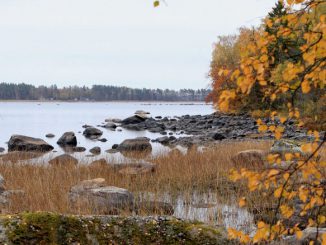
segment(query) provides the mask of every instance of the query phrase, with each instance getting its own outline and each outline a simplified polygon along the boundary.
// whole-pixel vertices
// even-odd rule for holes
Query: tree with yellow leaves
[[[276,140],[280,140],[285,132],[285,121],[292,119],[298,128],[306,125],[302,114],[302,105],[303,99],[311,99],[311,94],[319,93],[320,99],[325,97],[326,73],[325,69],[326,59],[325,53],[326,43],[325,35],[326,29],[325,1],[309,0],[289,0],[285,5],[286,12],[279,15],[269,15],[264,24],[266,30],[257,33],[254,41],[247,48],[246,52],[242,54],[239,68],[233,71],[228,71],[236,83],[238,88],[223,91],[219,99],[219,107],[221,111],[230,112],[232,101],[245,94],[249,95],[258,84],[260,91],[264,93],[263,102],[269,104],[273,109],[273,103],[280,99],[287,109],[276,107],[270,114],[271,124],[267,125],[261,120],[256,120],[260,131],[270,131],[274,133]],[[303,153],[270,154],[267,158],[269,167],[260,172],[246,169],[232,170],[230,177],[233,181],[246,180],[251,193],[257,191],[265,195],[272,192],[276,201],[276,205],[271,222],[258,221],[256,234],[252,237],[234,229],[229,229],[230,238],[246,243],[251,242],[255,243],[266,242],[277,239],[284,235],[295,234],[300,239],[302,235],[300,224],[290,224],[291,217],[296,213],[309,218],[306,226],[316,227],[317,231],[316,236],[310,242],[326,243],[326,237],[319,234],[317,229],[326,225],[326,163],[319,155],[325,141],[325,133],[321,134],[315,130],[311,130],[307,133],[314,137],[313,141],[303,143],[301,147]],[[318,129],[325,130],[325,117],[321,114],[311,115]],[[241,206],[245,205],[245,197],[238,202]]]

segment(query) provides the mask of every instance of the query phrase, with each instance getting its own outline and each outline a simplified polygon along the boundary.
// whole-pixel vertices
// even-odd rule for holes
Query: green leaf
[[[154,1],[154,7],[158,7],[160,5],[160,1]]]

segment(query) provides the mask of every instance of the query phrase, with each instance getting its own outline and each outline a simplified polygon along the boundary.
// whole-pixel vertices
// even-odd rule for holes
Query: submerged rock
[[[50,151],[54,149],[54,147],[50,145],[42,139],[29,137],[28,136],[18,135],[12,135],[8,143],[8,151],[29,151],[42,152],[46,152]]]

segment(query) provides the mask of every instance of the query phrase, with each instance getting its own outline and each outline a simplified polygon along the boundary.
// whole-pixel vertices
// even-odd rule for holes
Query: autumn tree
[[[313,94],[319,93],[320,99],[325,97],[325,66],[326,62],[325,51],[326,44],[325,37],[326,26],[325,1],[312,0],[308,1],[298,0],[289,0],[284,7],[284,11],[278,11],[278,14],[268,16],[264,22],[265,30],[257,35],[254,41],[247,48],[247,52],[242,54],[239,67],[235,70],[222,70],[221,72],[228,74],[238,87],[224,90],[219,98],[219,109],[226,112],[232,110],[231,104],[238,96],[249,95],[257,84],[264,96],[261,102],[270,105],[271,110],[269,124],[260,119],[257,123],[261,132],[269,131],[274,133],[276,141],[282,139],[285,132],[285,123],[290,119],[298,127],[309,126],[305,123],[301,104]],[[259,221],[256,233],[253,237],[233,229],[229,230],[230,238],[239,240],[246,243],[251,242],[255,243],[266,242],[277,239],[284,235],[295,234],[299,239],[303,235],[299,224],[289,225],[289,221],[296,211],[301,216],[307,215],[309,219],[306,226],[316,227],[317,231],[311,245],[315,242],[326,243],[326,237],[319,234],[318,229],[326,224],[325,208],[326,194],[326,161],[320,157],[320,152],[325,142],[325,133],[311,130],[307,132],[314,140],[301,143],[302,153],[269,154],[267,158],[269,165],[264,171],[258,171],[245,169],[233,170],[230,177],[233,181],[246,180],[250,192],[258,192],[265,196],[272,191],[276,203],[273,218],[270,222]],[[309,115],[314,121],[314,125],[321,130],[325,130],[325,118],[323,114]],[[286,108],[274,106],[280,99]],[[245,206],[246,198],[242,197],[240,204]],[[317,103],[311,104],[316,107],[321,105]],[[276,9],[281,9],[279,4]]]

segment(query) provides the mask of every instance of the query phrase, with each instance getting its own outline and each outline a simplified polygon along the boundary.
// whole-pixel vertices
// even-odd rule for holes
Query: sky
[[[153,8],[153,0],[0,0],[0,82],[27,83],[37,85],[49,85],[56,84],[60,87],[70,85],[89,86],[96,84],[123,86],[138,88],[167,88],[171,89],[190,88],[194,89],[205,88],[209,87],[209,80],[207,76],[214,43],[219,35],[235,34],[240,26],[257,26],[274,5],[275,0],[165,0],[166,4],[162,4],[159,8]]]

